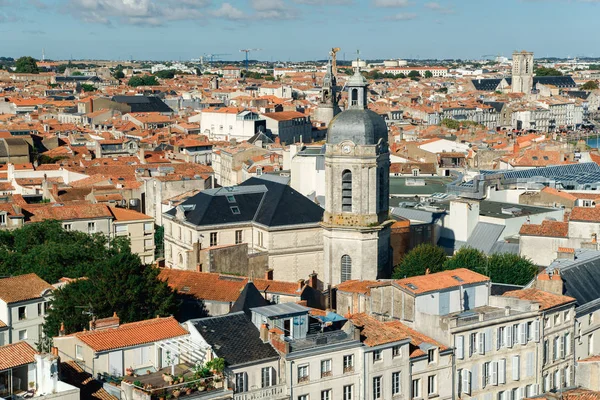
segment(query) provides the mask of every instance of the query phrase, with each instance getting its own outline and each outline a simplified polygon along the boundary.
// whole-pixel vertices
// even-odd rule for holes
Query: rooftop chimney
[[[308,285],[312,288],[315,289],[317,289],[318,280],[317,279],[317,273],[313,271],[313,273],[309,275]]]
[[[563,259],[574,260],[575,258],[575,252],[574,248],[564,247],[558,247],[557,252],[557,259]]]
[[[262,324],[260,328],[260,339],[261,339],[263,343],[267,343],[269,340],[269,330],[266,324]]]
[[[96,330],[96,331],[119,327],[120,323],[120,319],[115,312],[111,317],[94,320],[90,321],[90,330]]]
[[[301,280],[298,280],[298,290],[302,290],[305,284],[305,281],[303,279],[299,279]]]
[[[66,332],[64,324],[64,322],[61,322],[61,325],[59,331],[59,336],[64,336]]]

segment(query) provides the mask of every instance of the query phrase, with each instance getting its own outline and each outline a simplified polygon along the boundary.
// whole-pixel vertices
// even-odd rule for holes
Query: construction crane
[[[332,62],[332,72],[335,77],[337,74],[337,60],[336,55],[341,49],[338,47],[334,47],[336,48],[332,48],[329,54],[331,56]]]
[[[210,63],[213,63],[215,57],[219,58],[219,57],[231,55],[232,54],[224,53],[221,53],[217,54],[205,54],[204,57],[208,58]]]
[[[252,49],[240,49],[240,52],[244,52],[245,54],[245,69],[244,80],[246,76],[247,75],[249,66],[248,67],[249,61],[249,53],[252,52],[256,51],[260,51],[263,50],[259,48],[256,48]]]

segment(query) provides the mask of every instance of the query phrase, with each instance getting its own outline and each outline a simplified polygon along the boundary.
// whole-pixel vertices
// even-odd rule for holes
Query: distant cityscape
[[[532,51],[519,50],[510,55],[482,55],[478,60],[362,59],[360,51],[333,47],[317,61],[291,62],[261,61],[261,48],[245,48],[233,53],[204,54],[192,60],[55,60],[42,56],[0,57],[0,399],[121,399],[346,400],[365,399],[443,400],[600,399],[600,205],[600,57],[537,58]]]

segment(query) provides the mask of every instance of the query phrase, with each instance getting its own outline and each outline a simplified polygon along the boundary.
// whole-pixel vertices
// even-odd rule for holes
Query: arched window
[[[351,94],[351,105],[357,105],[358,103],[358,89],[352,89]]]
[[[341,258],[341,282],[344,282],[352,279],[352,273],[351,275],[352,265],[352,261],[350,256],[348,255],[343,255]]]
[[[384,169],[379,167],[378,172],[378,185],[379,189],[378,191],[379,199],[378,197],[379,209],[380,211],[384,210],[385,206],[386,191],[385,190],[385,182]]]
[[[342,173],[342,212],[352,212],[352,172],[349,170],[344,170]]]

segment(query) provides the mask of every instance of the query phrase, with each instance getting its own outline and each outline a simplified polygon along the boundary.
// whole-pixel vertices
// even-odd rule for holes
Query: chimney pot
[[[260,337],[263,343],[267,343],[269,340],[269,330],[266,324],[262,324],[260,328]]]
[[[302,279],[298,280],[298,290],[300,290],[304,287],[305,283],[306,282]]]

